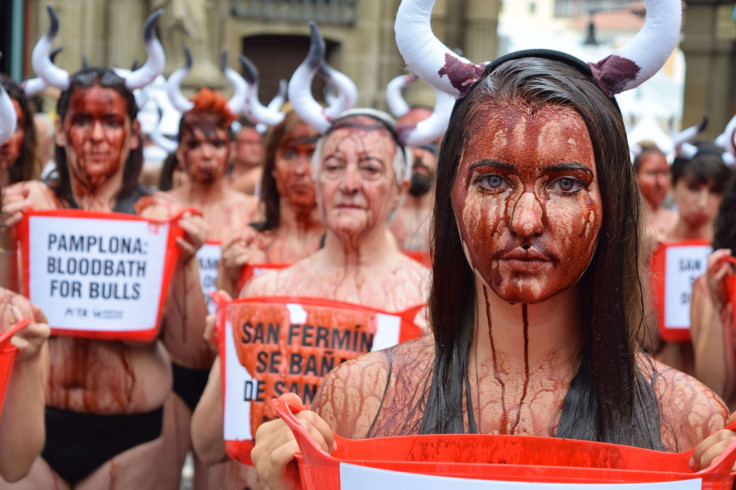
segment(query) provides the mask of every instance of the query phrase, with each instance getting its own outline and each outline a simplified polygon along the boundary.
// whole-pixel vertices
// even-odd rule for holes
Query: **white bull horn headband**
[[[40,94],[50,86],[41,76],[22,81],[21,86],[26,96],[31,97]],[[54,61],[56,56],[65,48],[61,47],[57,47],[50,53],[49,57],[52,62]]]
[[[260,101],[258,95],[260,74],[255,64],[248,58],[243,55],[239,55],[238,58],[243,69],[244,78],[248,85],[245,107],[245,114],[248,119],[255,124],[264,124],[271,127],[277,125],[283,121],[285,114],[270,107],[263,106]]]
[[[277,93],[274,97],[269,103],[267,107],[268,110],[274,112],[280,112],[284,105],[286,101],[288,86],[288,81],[285,79],[279,79],[279,89]],[[261,123],[257,123],[255,127],[258,133],[263,134],[268,130],[268,125]]]
[[[390,112],[397,118],[401,117],[410,111],[410,107],[402,95],[402,89],[417,80],[417,77],[413,75],[399,75],[389,82],[386,87],[386,99]]]
[[[183,113],[187,112],[193,108],[194,104],[183,95],[180,88],[183,81],[188,75],[192,67],[192,58],[191,53],[188,47],[185,47],[185,65],[171,73],[166,82],[166,92],[170,102],[179,112]]]
[[[190,50],[185,46],[185,65],[171,74],[167,80],[166,85],[166,89],[167,95],[172,104],[179,112],[184,113],[194,109],[194,104],[181,93],[181,84],[191,71],[193,62]],[[230,81],[234,88],[233,94],[226,106],[231,113],[237,118],[238,114],[242,111],[245,104],[247,85],[244,79],[234,70],[227,66],[228,51],[226,49],[221,56],[221,69],[227,79]]]
[[[697,151],[696,149],[694,154],[691,148],[696,148],[689,143],[691,141],[699,134],[706,129],[709,121],[709,117],[708,114],[704,114],[703,119],[696,125],[689,127],[674,135],[673,138],[672,146],[678,156],[685,156],[688,158],[692,158]]]
[[[351,109],[355,106],[357,99],[357,87],[351,79],[342,73],[332,67],[323,59],[318,71],[319,76],[337,89],[338,95],[335,101],[325,111],[328,117],[334,119],[344,112]]]
[[[676,47],[680,32],[682,13],[680,0],[646,0],[647,13],[644,26],[634,38],[610,55],[595,63],[588,64],[592,76],[603,91],[610,97],[638,86],[655,74],[664,64]],[[431,30],[430,17],[435,0],[402,0],[396,16],[395,29],[397,46],[407,64],[418,76],[441,90],[457,97],[465,96],[470,88],[483,74],[488,63],[476,64],[454,53],[435,37]],[[512,58],[540,55],[541,51],[532,50],[527,52],[510,54]],[[566,54],[559,59],[569,62],[576,60],[575,65],[580,66],[582,62]],[[495,68],[500,61],[511,59],[503,56],[492,63]]]
[[[333,119],[326,113],[324,108],[314,99],[311,90],[311,84],[323,61],[326,48],[325,43],[314,22],[310,22],[310,47],[307,55],[303,62],[296,69],[289,82],[288,91],[288,98],[300,119],[319,132],[324,133],[331,126]]]
[[[732,118],[727,125],[723,133],[716,138],[716,144],[721,147],[726,149],[732,156],[736,156],[736,115],[732,117]],[[731,161],[733,159],[728,159]]]
[[[144,44],[147,57],[145,64],[125,77],[125,85],[128,90],[132,91],[150,84],[158,75],[162,73],[165,65],[165,56],[163,48],[156,35],[154,27],[156,22],[163,12],[160,8],[147,18],[143,27]],[[65,91],[71,83],[71,76],[67,71],[56,66],[50,58],[51,48],[59,29],[59,21],[55,11],[52,7],[47,5],[47,9],[51,23],[45,35],[39,40],[34,48],[31,59],[34,72],[42,78],[50,85]]]

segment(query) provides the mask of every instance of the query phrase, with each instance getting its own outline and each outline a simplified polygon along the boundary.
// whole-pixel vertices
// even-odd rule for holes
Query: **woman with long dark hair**
[[[233,296],[237,295],[236,286],[243,266],[247,263],[291,263],[302,259],[318,250],[325,229],[317,209],[310,161],[316,144],[318,133],[303,121],[293,112],[288,112],[281,123],[270,130],[266,137],[259,209],[264,215],[240,233],[222,241],[222,257],[218,272],[218,288],[225,290]]]
[[[41,162],[37,147],[37,139],[34,121],[34,113],[22,88],[11,79],[4,75],[0,74],[0,82],[10,97],[16,112],[17,124],[14,132],[7,141],[0,145],[0,185],[11,185],[23,181],[36,180],[41,174]]]
[[[613,95],[641,83],[659,68],[647,65],[631,46],[591,66],[563,53],[537,50],[511,54],[480,66],[458,57],[426,33],[431,2],[403,1],[397,17],[397,43],[407,62],[418,75],[438,86],[459,95],[439,157],[432,248],[433,272],[429,322],[432,335],[347,362],[327,375],[309,411],[296,414],[326,451],[333,447],[332,431],[349,438],[451,433],[522,434],[598,441],[671,451],[688,449],[725,424],[728,412],[721,399],[694,379],[649,359],[640,350],[635,336],[645,323],[641,253],[642,213],[621,115]],[[272,488],[298,488],[293,458],[298,449],[288,428],[280,420],[261,425],[251,456],[260,474]],[[667,0],[651,10],[661,17],[646,26],[670,26],[672,32],[657,32],[663,56],[657,56],[649,45],[637,47],[664,63],[679,32],[680,5]],[[697,448],[692,467],[709,463],[716,440],[710,439]]]

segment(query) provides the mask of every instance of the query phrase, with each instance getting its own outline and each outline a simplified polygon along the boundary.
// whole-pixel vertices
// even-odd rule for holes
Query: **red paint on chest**
[[[523,304],[522,307],[523,329],[524,347],[524,375],[522,395],[516,410],[516,419],[508,432],[513,435],[520,421],[521,411],[527,395],[529,382],[529,360],[528,349],[529,345],[528,330],[528,315],[527,304]]]
[[[492,361],[495,381],[498,383],[501,389],[500,401],[501,411],[501,416],[499,434],[507,434],[508,420],[505,399],[506,391],[505,383],[501,377],[499,372],[499,368],[492,327],[492,321],[490,311],[490,303],[488,297],[488,288],[483,286],[486,311],[486,315],[488,323],[488,333],[492,356]]]

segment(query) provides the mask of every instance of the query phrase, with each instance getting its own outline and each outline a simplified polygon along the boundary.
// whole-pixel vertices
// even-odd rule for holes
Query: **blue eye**
[[[584,187],[584,184],[578,179],[571,177],[561,177],[551,183],[550,187],[552,190],[556,190],[563,193],[574,193]]]
[[[498,190],[506,188],[510,186],[510,185],[506,179],[497,174],[488,174],[479,177],[476,182],[482,189],[487,190]]]

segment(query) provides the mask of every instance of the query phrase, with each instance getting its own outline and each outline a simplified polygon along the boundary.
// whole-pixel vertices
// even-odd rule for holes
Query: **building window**
[[[567,17],[586,16],[597,11],[613,11],[622,10],[631,4],[632,0],[555,0],[555,16],[560,17]]]
[[[322,23],[354,24],[358,21],[359,13],[359,0],[234,0],[234,5],[232,11],[233,16],[241,18],[294,22],[302,23],[312,20]]]

